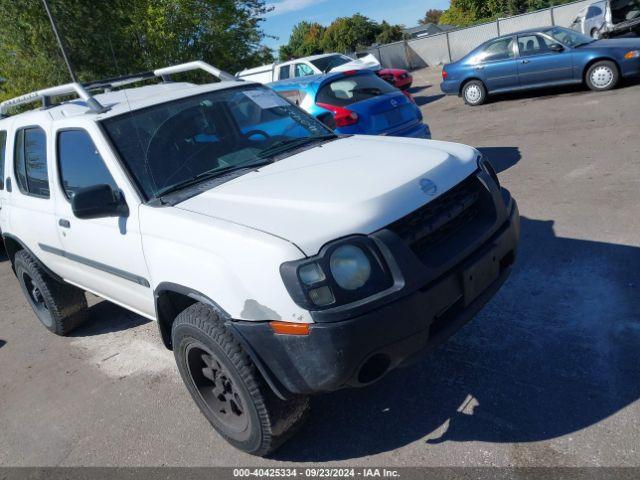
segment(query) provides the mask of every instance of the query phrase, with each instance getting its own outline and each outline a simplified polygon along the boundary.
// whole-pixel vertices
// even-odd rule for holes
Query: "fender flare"
[[[164,344],[168,349],[172,350],[173,346],[171,342],[171,326],[175,317],[171,318],[171,322],[163,321],[162,316],[162,306],[160,302],[161,295],[168,292],[182,295],[196,302],[202,303],[211,307],[216,312],[237,341],[241,344],[244,349],[256,366],[268,385],[277,397],[283,400],[289,399],[291,395],[260,358],[252,347],[234,326],[234,321],[228,313],[216,302],[209,297],[194,289],[178,284],[170,282],[162,282],[155,287],[154,292],[154,301],[160,334]]]
[[[12,234],[6,233],[2,233],[2,237],[5,244],[5,248],[15,274],[15,255],[18,251],[22,249],[26,251],[39,265],[49,276],[58,282],[62,283],[66,283],[61,277],[47,267],[40,259],[31,249],[27,247],[25,243],[16,236]],[[8,239],[12,241],[17,243],[21,248],[14,251],[10,251],[6,247],[6,243],[5,239]]]

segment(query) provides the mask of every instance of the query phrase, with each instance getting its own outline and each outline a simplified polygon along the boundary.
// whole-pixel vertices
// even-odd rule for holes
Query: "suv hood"
[[[464,145],[428,140],[365,136],[354,136],[325,143],[261,168],[204,192],[177,205],[177,208],[239,224],[272,234],[295,244],[307,255],[314,255],[328,242],[353,234],[369,234],[408,214],[447,191],[476,170],[478,153],[475,149]]]

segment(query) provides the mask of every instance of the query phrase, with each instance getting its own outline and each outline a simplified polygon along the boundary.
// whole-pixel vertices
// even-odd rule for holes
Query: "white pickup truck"
[[[202,61],[116,79],[48,88],[0,104],[0,225],[7,253],[26,300],[42,324],[53,333],[64,336],[87,319],[86,290],[157,323],[165,346],[173,350],[183,382],[204,415],[216,430],[235,447],[256,455],[265,455],[287,439],[306,418],[309,394],[368,385],[447,339],[475,315],[503,284],[515,259],[519,236],[519,215],[515,200],[501,186],[490,162],[472,147],[446,142],[387,137],[337,136],[321,123],[261,84],[242,82]],[[201,68],[223,81],[202,85],[169,81],[173,74]],[[43,108],[11,116],[12,107],[42,100]],[[125,89],[129,83],[162,79],[162,83]],[[56,105],[54,97],[73,95],[79,98]]]
[[[306,57],[281,63],[275,63],[241,71],[236,74],[239,79],[258,82],[264,84],[286,79],[316,75],[332,72],[340,72],[352,70],[363,70],[365,69],[377,71],[381,69],[381,65],[373,55],[369,54],[361,58],[355,60],[345,55],[333,53]]]

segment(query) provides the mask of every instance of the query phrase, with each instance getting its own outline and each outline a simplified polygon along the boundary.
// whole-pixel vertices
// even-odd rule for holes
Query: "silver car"
[[[603,38],[607,38],[631,32],[640,32],[640,0],[603,0],[594,3],[582,9],[569,28],[597,39]]]

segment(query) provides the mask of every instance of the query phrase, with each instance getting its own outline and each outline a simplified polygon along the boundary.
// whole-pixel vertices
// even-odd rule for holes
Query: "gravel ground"
[[[108,303],[91,298],[91,321],[68,338],[56,338],[40,327],[21,294],[6,258],[0,265],[0,465],[22,466],[125,465],[219,466],[282,465],[327,462],[346,465],[435,466],[640,466],[640,194],[639,83],[629,84],[616,91],[595,94],[576,87],[504,96],[485,106],[470,109],[457,97],[444,97],[438,89],[438,71],[416,71],[414,93],[436,138],[481,146],[500,171],[501,182],[517,197],[523,218],[521,252],[510,280],[477,318],[450,341],[419,364],[397,372],[372,387],[316,397],[312,402],[313,416],[305,429],[270,459],[252,458],[230,447],[206,423],[182,385],[171,353],[163,349],[155,324]]]

